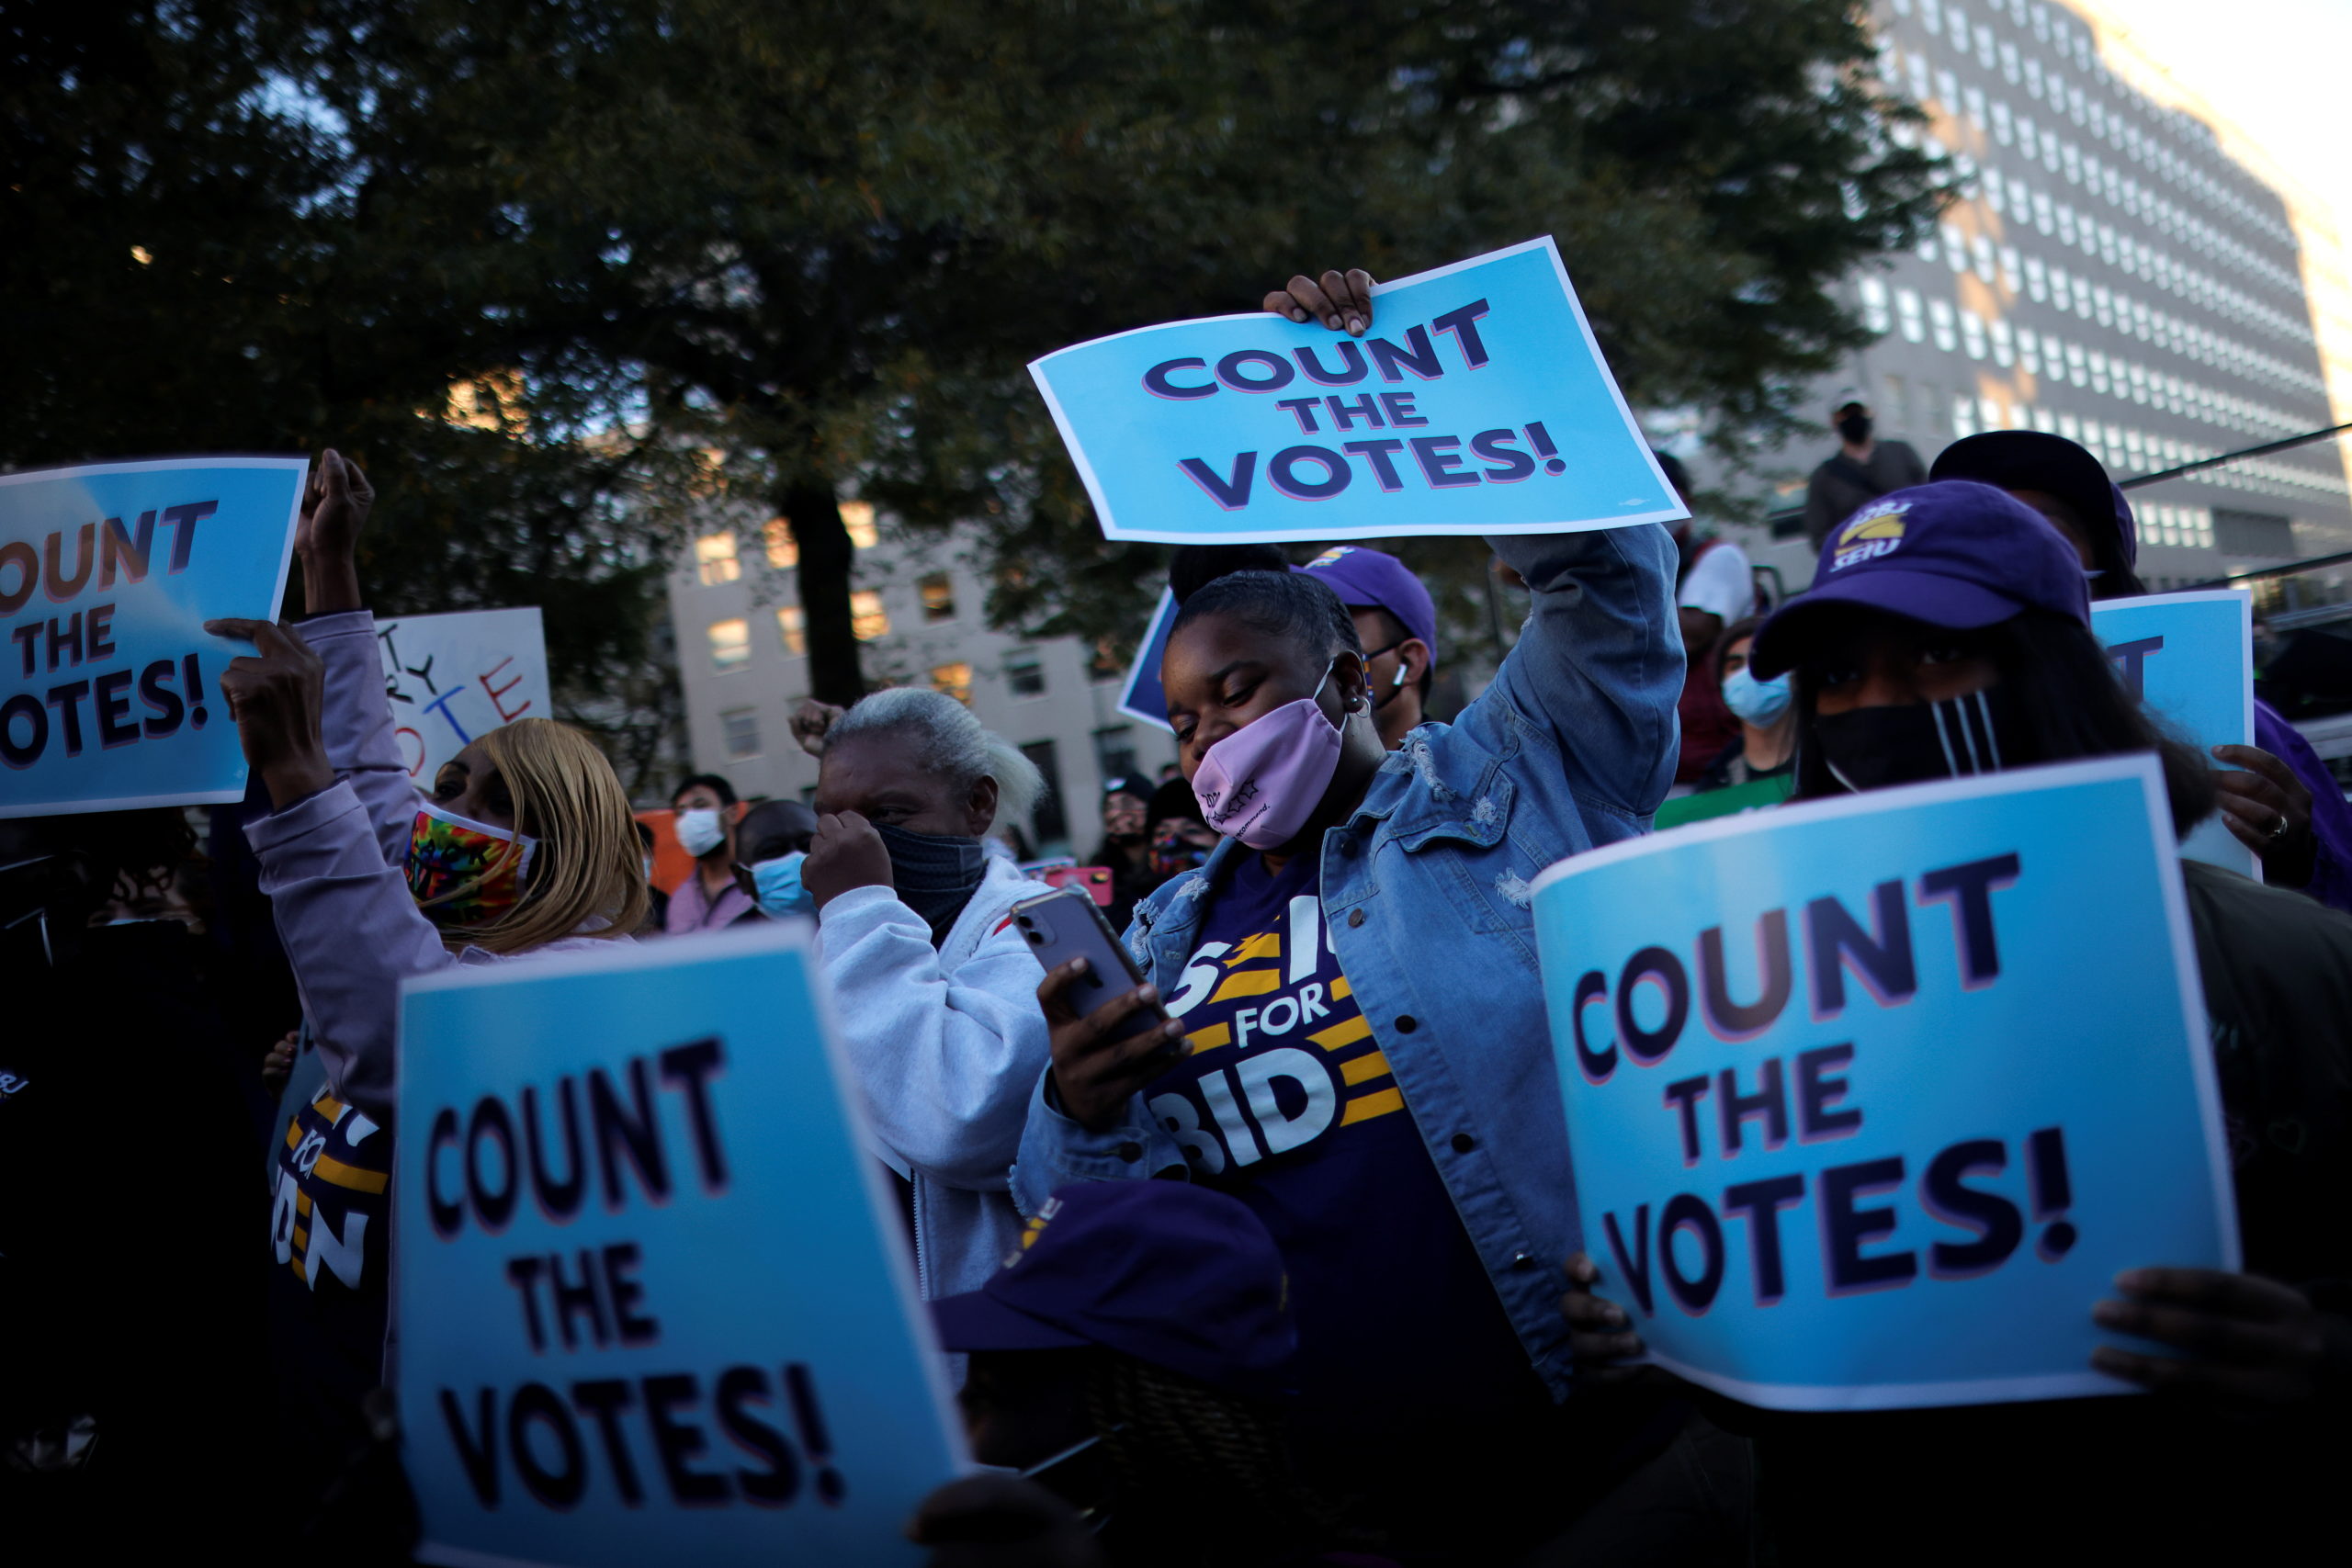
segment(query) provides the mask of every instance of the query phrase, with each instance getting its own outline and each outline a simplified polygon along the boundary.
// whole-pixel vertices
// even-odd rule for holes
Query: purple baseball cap
[[[1386,553],[1364,547],[1341,546],[1329,548],[1295,570],[1316,576],[1332,588],[1349,609],[1379,608],[1395,616],[1409,637],[1421,640],[1430,649],[1430,668],[1434,670],[1438,654],[1436,617],[1432,597],[1421,581],[1401,560]]]
[[[2029,430],[2001,430],[1983,433],[1953,443],[1940,453],[1929,471],[1929,480],[1972,479],[2007,491],[2037,490],[2060,499],[2090,530],[2112,529],[2125,567],[2136,565],[2136,523],[2127,499],[2097,457],[2076,442],[2053,434]]]
[[[1059,1189],[1028,1223],[1017,1247],[980,1289],[930,1303],[943,1348],[956,1352],[1102,1347],[1229,1391],[1262,1394],[1281,1393],[1296,1340],[1283,1262],[1262,1222],[1239,1200],[1185,1181],[1142,1180],[1079,1184]]]
[[[2088,581],[2072,547],[2046,519],[2000,489],[1969,480],[1947,480],[1887,493],[1867,504],[1831,532],[1824,546],[1812,588],[1774,613],[1759,629],[1751,649],[1751,670],[1769,680],[1796,664],[1833,605],[1857,604],[1942,627],[1968,630],[2004,622],[2029,609],[2047,609],[2088,626]]]

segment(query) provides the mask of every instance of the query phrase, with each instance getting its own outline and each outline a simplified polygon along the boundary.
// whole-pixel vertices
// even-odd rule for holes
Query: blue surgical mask
[[[1792,701],[1791,677],[1787,671],[1768,681],[1758,681],[1745,666],[1729,676],[1723,683],[1722,694],[1726,705],[1740,720],[1760,728],[1771,726],[1786,713]]]
[[[796,852],[778,858],[759,863],[749,867],[754,884],[756,903],[763,913],[774,919],[811,915],[815,909],[813,897],[801,883],[806,852]]]

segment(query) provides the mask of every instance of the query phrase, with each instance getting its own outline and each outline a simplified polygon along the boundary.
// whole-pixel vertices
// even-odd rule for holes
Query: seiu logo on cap
[[[1875,503],[1858,513],[1844,525],[1830,563],[1830,570],[1838,570],[1891,552],[1900,547],[1905,529],[1901,516],[1909,509],[1909,502]]]
[[[1320,567],[1335,562],[1354,552],[1354,547],[1340,546],[1329,548],[1314,558],[1302,570],[1311,571]]]

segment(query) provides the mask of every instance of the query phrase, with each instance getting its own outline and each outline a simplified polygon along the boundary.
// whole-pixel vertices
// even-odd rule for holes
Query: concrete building
[[[2203,121],[2155,103],[2099,60],[2094,30],[2072,9],[2042,0],[1878,0],[1876,20],[1882,77],[1924,107],[1931,124],[1896,131],[1953,159],[1966,191],[1915,251],[1850,278],[1842,291],[1878,340],[1820,386],[1811,417],[1826,422],[1829,400],[1849,385],[1874,407],[1880,434],[1910,441],[1930,463],[1946,444],[1984,428],[2033,427],[2082,441],[2120,479],[2335,423],[2292,230],[2280,197],[2224,153]],[[2143,544],[2139,570],[2153,588],[2177,585],[2352,547],[2352,513],[2337,444],[2329,442],[2133,492]],[[1803,503],[1803,475],[1835,448],[1783,453],[1792,476],[1779,504]],[[1812,566],[1801,540],[1766,552],[1802,581]]]
[[[958,695],[983,723],[1018,746],[1044,773],[1050,793],[1025,830],[1038,853],[1089,853],[1099,836],[1098,803],[1105,778],[1133,775],[1153,778],[1176,757],[1170,734],[1116,713],[1125,668],[1108,668],[1077,638],[1023,639],[989,629],[982,614],[987,584],[972,568],[970,541],[885,537],[871,507],[850,502],[842,508],[858,551],[853,604],[869,682],[927,685]],[[668,586],[694,767],[728,776],[745,797],[813,795],[818,767],[790,736],[789,716],[809,692],[795,546],[783,525],[740,511],[717,513],[670,573]]]

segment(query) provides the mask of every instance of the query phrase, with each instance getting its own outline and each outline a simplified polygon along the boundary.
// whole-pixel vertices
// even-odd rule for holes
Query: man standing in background
[[[1927,469],[1917,451],[1905,442],[1875,440],[1872,412],[1852,389],[1846,389],[1833,412],[1832,423],[1841,442],[1840,450],[1817,467],[1809,479],[1804,517],[1806,536],[1816,552],[1830,530],[1871,501],[1890,491],[1927,483]]]
[[[692,874],[673,892],[664,919],[667,935],[720,929],[758,914],[752,897],[739,886],[735,874],[737,824],[743,813],[731,783],[716,774],[699,774],[684,781],[673,797],[674,827],[680,844],[696,859]]]

